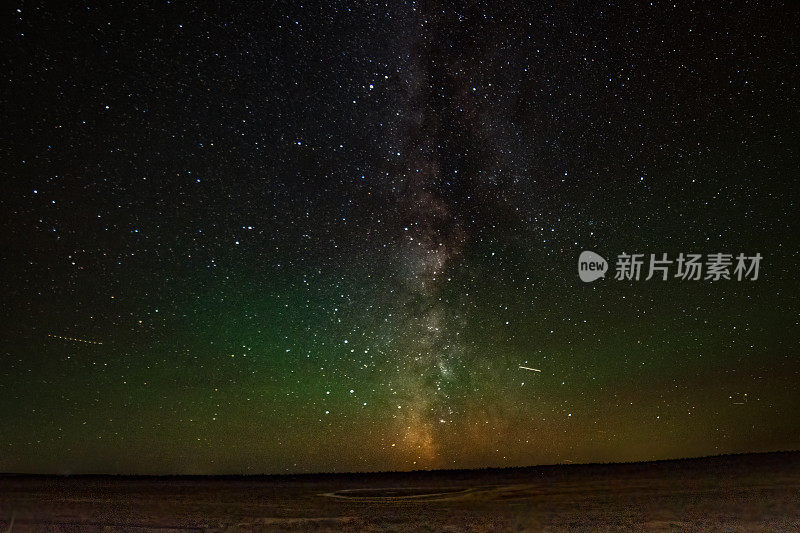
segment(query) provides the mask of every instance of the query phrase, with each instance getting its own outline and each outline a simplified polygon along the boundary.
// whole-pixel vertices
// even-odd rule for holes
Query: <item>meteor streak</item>
[[[538,372],[541,372],[541,370],[529,367],[523,366],[520,365],[519,368],[521,369]]]

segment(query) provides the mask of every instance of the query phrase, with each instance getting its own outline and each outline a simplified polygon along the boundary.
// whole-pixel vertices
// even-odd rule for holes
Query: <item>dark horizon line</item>
[[[54,473],[0,472],[0,480],[12,478],[89,478],[189,480],[206,479],[222,480],[231,479],[254,479],[312,477],[320,478],[327,477],[358,476],[393,475],[414,474],[433,475],[441,473],[507,471],[518,471],[530,469],[564,469],[594,466],[624,466],[647,465],[674,462],[688,462],[737,457],[756,456],[800,455],[800,449],[757,452],[726,453],[711,455],[649,460],[573,463],[558,463],[505,467],[484,467],[453,469],[378,470],[372,471],[286,473],[276,474],[155,474],[93,473],[60,474]]]

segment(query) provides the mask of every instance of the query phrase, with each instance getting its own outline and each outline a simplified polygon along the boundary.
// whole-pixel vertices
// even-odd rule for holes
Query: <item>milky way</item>
[[[424,16],[411,16],[422,30],[407,42],[405,54],[409,64],[401,74],[403,127],[401,155],[394,170],[393,190],[397,192],[397,203],[403,223],[399,256],[398,319],[402,325],[396,334],[410,340],[403,342],[398,363],[402,394],[406,396],[407,408],[395,416],[404,431],[409,446],[417,449],[421,459],[428,463],[436,457],[437,432],[447,433],[455,413],[449,397],[450,384],[469,365],[464,361],[463,322],[454,306],[443,300],[441,286],[448,283],[452,269],[457,269],[461,254],[470,242],[470,230],[475,221],[458,218],[466,212],[459,204],[475,197],[485,202],[489,198],[480,187],[481,181],[497,171],[496,158],[482,120],[477,120],[472,85],[480,75],[473,66],[483,57],[472,57],[466,66],[463,56],[441,50],[441,43],[452,38],[451,49],[461,50],[475,41],[475,35],[451,33],[447,28],[429,24]],[[478,162],[459,172],[458,161],[471,157],[471,153],[479,153]],[[488,209],[496,209],[500,206],[493,203]],[[441,98],[444,93],[453,96],[447,99]]]

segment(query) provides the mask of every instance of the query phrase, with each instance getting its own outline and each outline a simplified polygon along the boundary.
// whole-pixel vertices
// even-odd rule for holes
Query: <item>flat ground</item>
[[[0,531],[175,531],[199,530],[222,531],[254,530],[267,531],[399,531],[656,530],[800,531],[800,453],[774,453],[634,464],[554,466],[518,469],[345,475],[198,478],[0,476]]]

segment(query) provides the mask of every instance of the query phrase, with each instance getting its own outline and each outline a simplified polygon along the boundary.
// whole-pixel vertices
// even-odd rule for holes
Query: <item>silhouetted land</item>
[[[0,531],[168,531],[206,530],[217,531],[258,530],[272,531],[301,530],[387,531],[608,530],[698,530],[750,531],[755,530],[800,531],[800,452],[737,455],[644,463],[546,466],[526,468],[361,474],[329,474],[284,476],[210,477],[48,476],[0,475]]]

